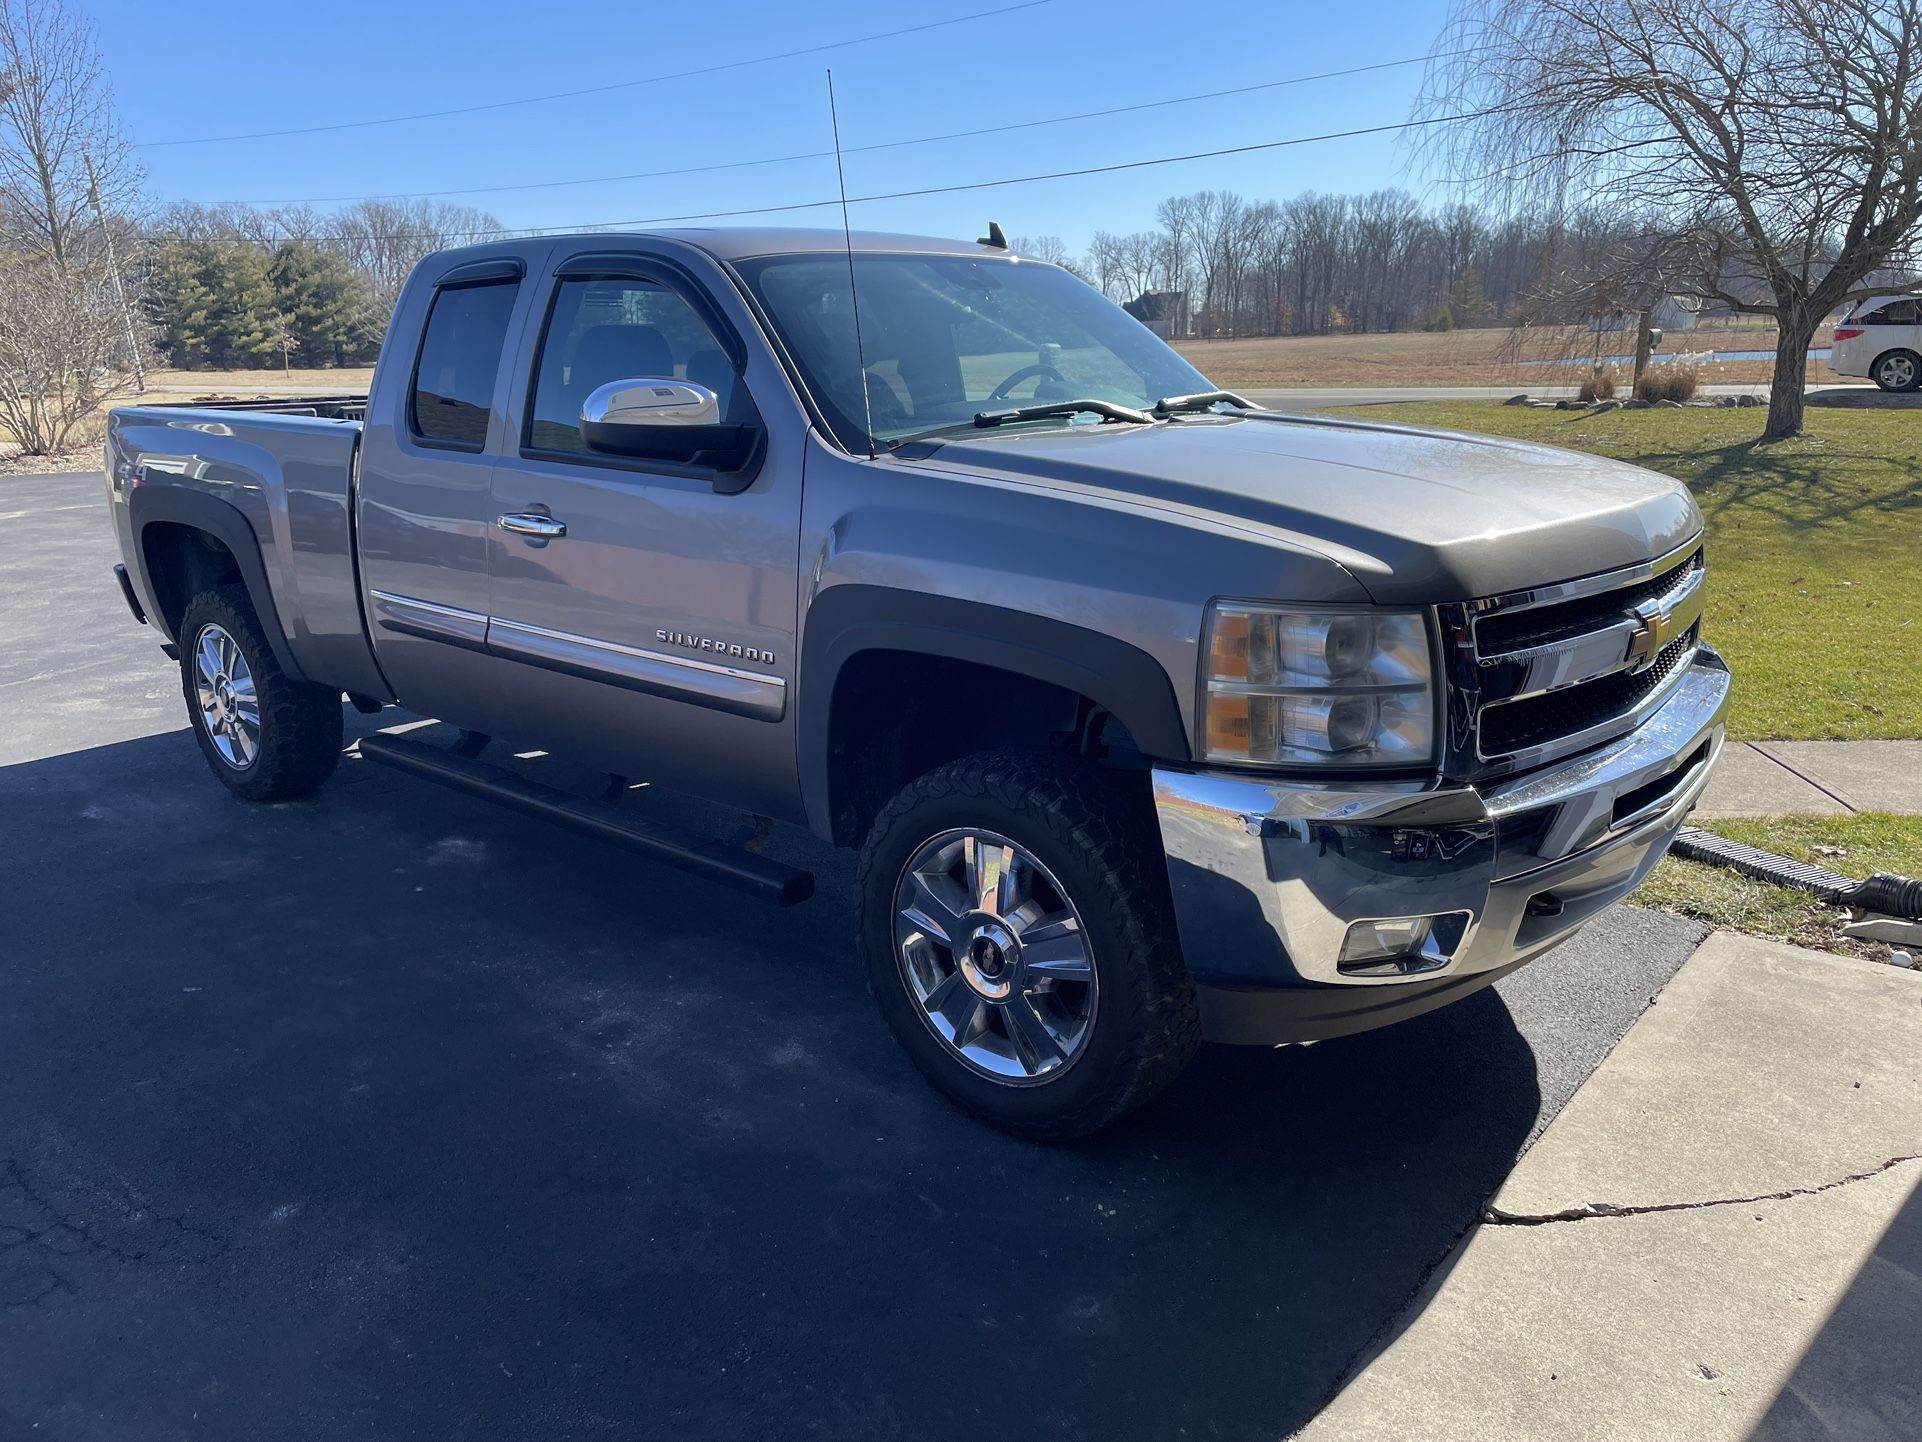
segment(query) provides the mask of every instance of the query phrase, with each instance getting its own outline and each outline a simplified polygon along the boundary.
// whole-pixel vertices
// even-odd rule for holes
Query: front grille
[[[1642,602],[1668,594],[1689,572],[1703,567],[1703,552],[1698,548],[1691,556],[1650,579],[1618,589],[1538,607],[1499,612],[1482,618],[1475,624],[1478,651],[1484,656],[1523,650],[1576,637],[1613,622]]]
[[[1706,595],[1703,546],[1698,541],[1647,564],[1439,608],[1452,694],[1447,709],[1447,763],[1463,776],[1501,776],[1554,761],[1616,738],[1641,724],[1681,683],[1696,655]]]
[[[1595,680],[1525,699],[1488,706],[1481,713],[1480,744],[1484,757],[1505,755],[1582,733],[1631,714],[1691,658],[1697,644],[1699,626],[1691,629],[1664,648],[1643,672],[1620,671]],[[1619,606],[1609,614],[1619,614]]]

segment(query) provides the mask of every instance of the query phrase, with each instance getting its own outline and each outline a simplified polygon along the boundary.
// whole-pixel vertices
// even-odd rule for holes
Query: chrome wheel
[[[1880,386],[1890,391],[1904,391],[1915,387],[1918,379],[1918,358],[1906,353],[1896,353],[1884,358],[1877,366],[1875,378]]]
[[[195,642],[196,692],[201,724],[224,761],[239,770],[253,765],[260,751],[261,726],[259,705],[254,678],[237,642],[223,627],[211,623],[201,630]]]
[[[901,977],[929,1027],[968,1068],[1010,1086],[1052,1081],[1076,1061],[1091,1034],[1098,1001],[1098,980],[1080,916],[1062,886],[1036,858],[1011,840],[990,832],[954,830],[932,837],[912,855],[896,887],[895,945]]]

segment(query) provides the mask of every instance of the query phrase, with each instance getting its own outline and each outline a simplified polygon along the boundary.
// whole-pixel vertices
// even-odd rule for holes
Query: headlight
[[[1235,603],[1214,603],[1208,613],[1203,652],[1203,724],[1205,760],[1245,764],[1418,767],[1434,760],[1435,704],[1431,650],[1425,616],[1420,612],[1297,611]]]

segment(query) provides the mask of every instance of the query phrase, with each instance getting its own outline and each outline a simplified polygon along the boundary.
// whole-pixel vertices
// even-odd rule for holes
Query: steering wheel
[[[1053,366],[1044,362],[1022,366],[1004,379],[987,397],[988,401],[1006,400],[1010,391],[1021,382],[1033,378],[1048,378],[1065,383],[1065,377]]]

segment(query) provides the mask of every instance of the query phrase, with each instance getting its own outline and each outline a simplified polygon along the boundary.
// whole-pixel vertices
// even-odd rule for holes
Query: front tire
[[[1870,376],[1882,390],[1892,392],[1908,392],[1922,387],[1922,357],[1911,351],[1899,349],[1890,351],[1878,357],[1870,368]]]
[[[188,603],[179,632],[182,687],[195,737],[212,771],[234,795],[252,802],[278,801],[308,794],[324,783],[338,766],[345,737],[340,693],[289,676],[279,665],[244,586],[230,585],[200,593]]]
[[[1089,1135],[1150,1098],[1182,1072],[1200,1043],[1194,988],[1180,957],[1164,867],[1147,798],[1118,775],[1077,759],[1038,752],[974,755],[941,767],[912,783],[880,814],[863,849],[857,877],[857,945],[883,1017],[926,1079],[964,1110],[995,1125],[1038,1139],[1063,1140]]]

